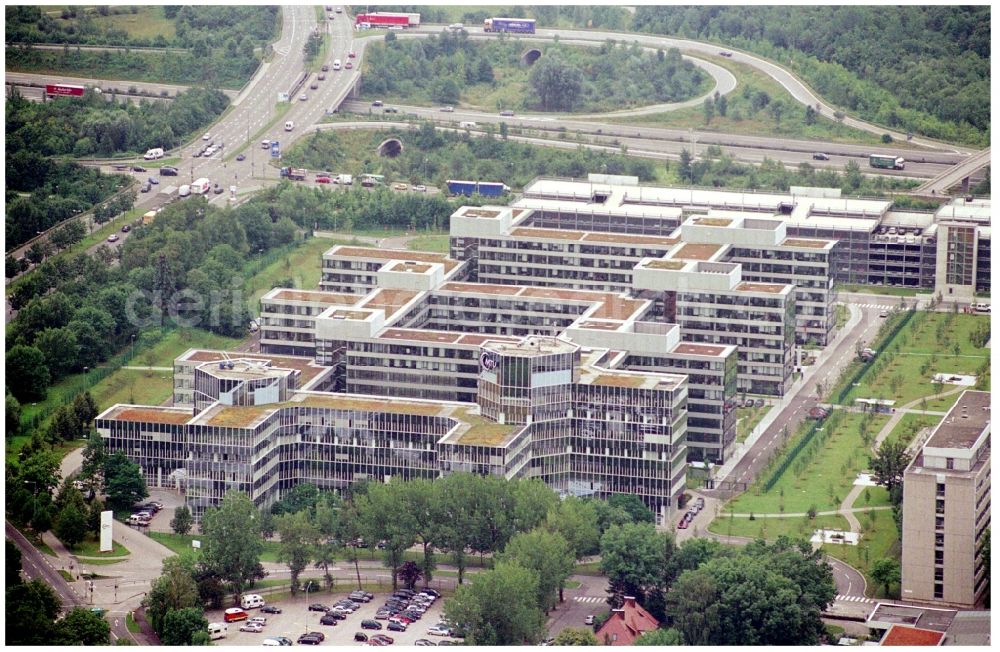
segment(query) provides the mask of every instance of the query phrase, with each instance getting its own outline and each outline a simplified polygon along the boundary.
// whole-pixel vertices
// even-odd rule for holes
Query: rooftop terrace
[[[330,292],[297,290],[280,288],[270,294],[270,299],[290,301],[317,303],[331,305],[354,305],[359,299],[358,295]]]
[[[186,423],[192,419],[193,414],[191,409],[167,407],[117,405],[102,414],[101,418],[125,421],[167,424],[173,424],[177,425]]]
[[[323,254],[324,258],[355,258],[368,260],[372,259],[410,261],[429,263],[442,263],[447,273],[462,263],[450,258],[445,254],[441,254],[408,250],[400,250],[356,247],[341,245],[336,245]]]
[[[991,398],[989,392],[965,391],[937,427],[926,443],[925,447],[938,448],[971,449],[985,429],[990,426],[990,402]]]

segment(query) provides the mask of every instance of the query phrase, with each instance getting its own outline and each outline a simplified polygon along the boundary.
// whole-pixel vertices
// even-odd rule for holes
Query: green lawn
[[[140,630],[139,624],[135,622],[132,611],[129,611],[126,615],[126,626],[128,631],[134,633],[138,633]]]
[[[970,334],[981,324],[988,323],[989,317],[976,315],[918,312],[904,328],[890,341],[880,346],[878,358],[845,397],[844,404],[852,405],[856,398],[880,398],[897,400],[897,406],[937,393],[931,379],[935,373],[975,374],[982,364],[989,361],[989,349],[978,348],[970,340]],[[945,410],[957,400],[957,395],[927,402],[927,410]],[[942,385],[940,389],[945,392],[956,386]],[[882,360],[888,361],[878,368]]]
[[[177,554],[181,554],[193,549],[190,543],[194,540],[203,540],[203,535],[179,535],[174,533],[152,532],[148,532],[149,536]],[[264,551],[261,556],[260,560],[267,562],[277,562],[278,551],[279,543],[275,541],[264,541]]]
[[[246,285],[252,293],[248,300],[248,308],[255,314],[259,314],[259,299],[274,287],[292,287],[309,290],[318,289],[321,273],[321,257],[323,252],[338,244],[350,244],[354,246],[372,246],[362,243],[320,238],[311,238],[303,242],[288,254],[268,265],[248,280]]]
[[[447,254],[449,251],[449,234],[441,234],[439,235],[431,235],[415,237],[407,243],[407,248],[411,250],[443,253]]]
[[[110,565],[120,563],[127,560],[123,558],[110,558],[108,559],[91,559],[81,560],[81,563],[87,566],[100,565]]]
[[[782,504],[786,513],[803,513],[814,505],[819,512],[838,509],[842,500],[850,490],[857,473],[867,466],[868,460],[860,434],[862,414],[845,414],[842,421],[835,428],[818,451],[807,464],[796,473],[798,461],[792,463],[770,490],[759,495],[747,491],[726,505],[726,512],[731,508],[736,513],[781,513]],[[888,420],[888,416],[873,416],[868,430],[873,437]],[[807,450],[816,444],[812,443],[797,455],[796,460],[807,459]]]
[[[772,406],[766,404],[762,407],[740,408],[737,409],[737,430],[736,441],[740,442],[744,441],[758,424],[770,410]]]
[[[68,571],[62,569],[58,569],[57,572],[62,576],[65,581],[69,582],[73,582],[76,578],[71,575]]]
[[[888,492],[884,487],[877,486],[873,487],[866,487],[853,503],[852,507],[859,508],[891,505]],[[865,500],[865,491],[867,491],[869,497],[868,501]],[[863,517],[859,514],[857,518],[861,519]]]
[[[135,5],[135,13],[129,12],[114,15],[102,16],[94,10],[87,10],[77,7],[78,16],[86,15],[99,28],[111,28],[126,31],[131,38],[142,39],[152,39],[159,35],[170,41],[175,37],[175,21],[165,18],[163,7],[156,5],[147,6]],[[79,19],[70,19],[70,23],[79,23]],[[65,24],[61,18],[56,21]]]
[[[99,540],[89,536],[87,540],[76,545],[72,550],[74,555],[88,557],[101,557],[105,558],[114,557],[122,557],[130,554],[129,550],[117,542],[113,542],[113,547],[112,551],[106,552],[100,552],[100,547]],[[88,563],[85,559],[82,563]]]
[[[865,574],[868,582],[867,595],[871,597],[884,597],[881,587],[877,586],[869,574],[869,568],[876,560],[886,557],[900,559],[900,548],[899,535],[893,519],[891,510],[874,511],[874,522],[870,521],[867,515],[858,515],[864,532],[858,546],[824,544],[821,549],[827,554],[851,565]],[[871,529],[866,531],[872,522]]]
[[[173,367],[174,359],[190,348],[223,349],[232,348],[241,343],[242,339],[221,336],[199,328],[181,328],[168,333],[161,341],[144,351],[138,352],[129,365],[134,366]]]
[[[757,538],[762,537],[769,540],[773,540],[780,536],[808,539],[816,529],[835,529],[848,530],[847,520],[841,516],[819,516],[812,520],[806,517],[770,518],[755,515],[755,519],[751,520],[747,517],[731,517],[723,512],[708,525],[708,531],[719,535]]]
[[[929,415],[915,414],[905,414],[892,430],[885,441],[900,440],[908,445],[919,431],[926,427],[932,427],[940,421],[941,417]]]

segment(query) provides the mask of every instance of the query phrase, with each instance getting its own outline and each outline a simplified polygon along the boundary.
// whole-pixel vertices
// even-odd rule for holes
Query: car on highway
[[[398,183],[392,183],[391,187],[395,190],[401,191],[405,191],[408,189],[408,185],[406,183],[402,183],[396,182]]]
[[[328,607],[320,603],[311,603],[308,608],[309,611],[321,611],[325,612],[329,610]]]
[[[119,236],[116,234],[112,234],[108,236],[107,241],[111,243],[117,242],[119,240]]]
[[[516,114],[513,110],[503,110],[501,111],[500,111],[499,115],[505,117],[512,117]]]
[[[352,59],[355,58],[356,58],[356,54],[354,51],[350,51],[347,56],[347,57]]]
[[[321,71],[325,72],[329,71],[329,66],[326,64],[325,64],[321,66]]]
[[[314,81],[310,84],[310,88],[314,90],[318,89],[319,87],[318,81]]]
[[[174,167],[170,166],[164,166],[160,168],[160,176],[178,176],[178,169]]]
[[[206,148],[202,148],[194,152],[192,156],[196,158],[202,156]]]
[[[318,74],[317,79],[321,81],[325,80],[327,78],[326,77],[325,73],[322,73],[322,72]]]
[[[307,101],[308,97],[306,93],[302,93],[301,95],[300,93],[299,100],[302,101]]]
[[[261,608],[261,613],[280,614],[282,613],[281,608],[271,605],[267,605]]]
[[[131,228],[131,226],[127,224],[121,228],[122,233],[126,233],[130,232]]]
[[[141,186],[140,191],[140,192],[144,193],[148,193],[149,192],[151,188],[151,184],[147,182]]]
[[[327,176],[317,176],[315,180],[317,182],[315,183],[325,184],[329,184],[332,182],[331,177]]]
[[[157,185],[159,184],[159,180],[157,178],[153,177],[149,177],[148,179],[148,183],[152,185]]]
[[[726,51],[720,51],[719,54],[720,56],[727,57],[727,58],[732,57],[732,52]]]
[[[346,70],[347,69],[351,69],[353,68],[353,64],[351,61],[347,61],[344,66]]]
[[[141,166],[135,165],[131,167],[131,171],[134,172],[138,172],[143,173],[147,171],[146,168],[145,168]]]
[[[884,310],[879,313],[879,318],[886,318],[889,316],[889,312],[885,310]]]
[[[419,184],[411,186],[411,190],[417,192],[426,192],[427,190],[426,186],[422,184]]]
[[[242,154],[242,153],[236,156],[236,161],[244,161],[246,157],[245,156],[246,155]]]
[[[263,632],[264,626],[257,622],[247,622],[240,626],[239,631],[244,632],[259,633]]]
[[[830,160],[830,157],[826,154],[821,152],[817,152],[812,154],[812,158],[815,160],[819,160],[826,161]]]
[[[384,108],[384,112],[387,113],[394,113],[392,114],[398,113],[398,109],[396,107],[388,106]]]
[[[371,105],[371,106],[375,107],[379,107],[383,106],[383,102],[380,100],[374,100]]]

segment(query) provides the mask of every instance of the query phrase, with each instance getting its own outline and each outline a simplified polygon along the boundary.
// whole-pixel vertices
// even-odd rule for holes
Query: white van
[[[242,596],[241,601],[241,605],[243,609],[257,608],[265,606],[265,600],[258,594],[247,594]]]
[[[294,128],[294,122],[292,121],[286,121],[285,125],[284,126],[285,131],[292,131]]]
[[[332,65],[333,70],[341,70],[342,64],[340,59],[335,59]]]
[[[459,128],[467,129],[476,128],[477,126],[476,122],[470,121],[463,121],[459,123]]]
[[[985,313],[991,313],[991,305],[988,303],[977,303],[974,307],[976,312]]]
[[[271,638],[266,638],[260,643],[264,646],[281,646],[282,644],[278,640]]]
[[[144,155],[144,160],[152,160],[156,159],[163,158],[164,154],[164,150],[161,148],[153,148],[148,150]]]
[[[225,623],[214,622],[208,624],[207,630],[209,634],[210,640],[216,640],[226,638],[228,627]]]
[[[353,185],[353,180],[352,175],[346,174],[339,174],[335,179],[335,183],[343,185]]]
[[[180,186],[178,193],[179,197],[188,197],[191,193],[191,189],[189,185],[185,184]]]
[[[261,141],[261,148],[266,150],[271,148],[271,141],[266,139]]]

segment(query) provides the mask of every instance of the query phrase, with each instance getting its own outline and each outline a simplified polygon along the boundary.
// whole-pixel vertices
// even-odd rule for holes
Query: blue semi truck
[[[496,17],[484,19],[484,32],[499,32],[529,34],[535,34],[535,19],[529,19],[505,18]]]
[[[506,192],[511,191],[509,187],[502,183],[494,182],[484,182],[453,180],[448,180],[447,183],[449,194],[471,196],[475,193],[485,197],[500,197]]]

